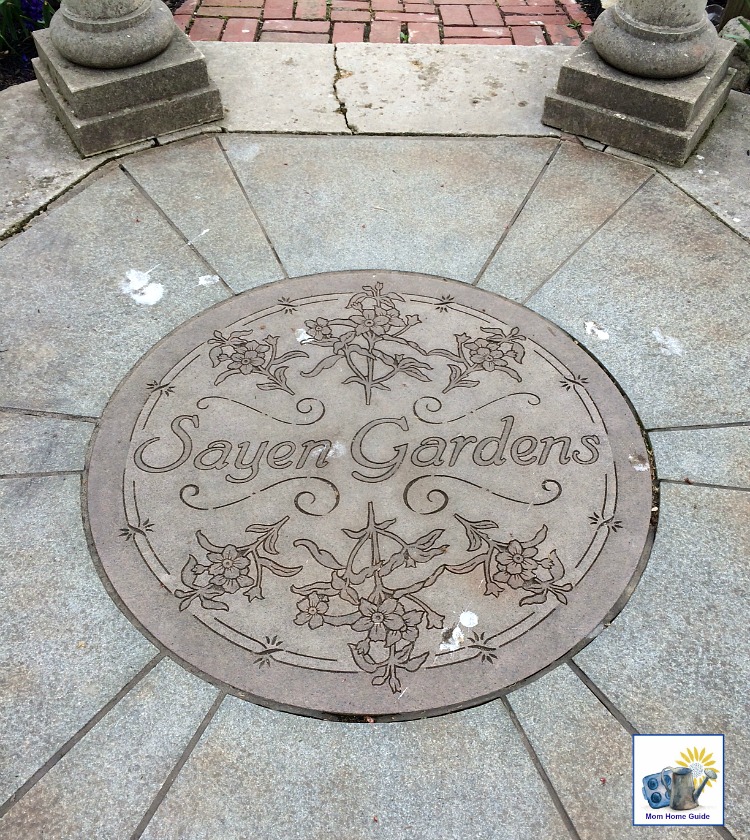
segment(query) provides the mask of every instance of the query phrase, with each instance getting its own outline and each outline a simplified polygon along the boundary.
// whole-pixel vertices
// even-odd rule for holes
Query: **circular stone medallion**
[[[541,671],[590,640],[623,605],[636,583],[650,547],[652,494],[650,460],[638,422],[615,384],[591,356],[556,326],[520,305],[461,283],[412,274],[349,272],[284,281],[239,295],[191,319],[152,349],[121,384],[104,413],[90,456],[87,484],[88,525],[104,575],[124,609],[150,636],[192,669],[261,704],[317,716],[369,716],[392,719],[436,714],[481,703]]]

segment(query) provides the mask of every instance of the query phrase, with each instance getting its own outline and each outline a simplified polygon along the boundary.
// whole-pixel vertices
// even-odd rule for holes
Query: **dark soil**
[[[31,61],[36,55],[33,40],[29,38],[21,52],[17,54],[0,53],[0,91],[13,85],[33,80],[34,76]],[[163,0],[168,7],[173,12],[183,4],[186,0]]]
[[[592,21],[593,23],[602,12],[602,8],[600,0],[579,0],[579,3]]]

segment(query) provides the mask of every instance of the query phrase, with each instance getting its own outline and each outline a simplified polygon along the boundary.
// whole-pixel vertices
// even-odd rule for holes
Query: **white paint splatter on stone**
[[[593,321],[587,321],[584,323],[586,334],[595,337],[599,340],[604,341],[609,340],[610,336],[609,332]]]
[[[122,293],[127,295],[137,303],[150,306],[159,302],[162,298],[164,294],[164,288],[162,284],[151,281],[150,276],[150,272],[144,272],[132,269],[126,273],[127,282],[122,283],[121,288]]]
[[[464,611],[466,612],[462,612],[459,618],[459,623],[465,627],[470,628],[477,626],[479,619],[477,615],[473,612],[469,611]]]
[[[307,333],[304,329],[300,328],[301,329],[297,329],[295,334],[296,338],[299,343],[304,343],[313,340],[313,337]]]
[[[332,445],[326,457],[326,460],[334,459],[344,457],[347,453],[347,448],[345,444],[340,441],[335,441]]]
[[[674,355],[683,356],[684,348],[680,341],[674,337],[663,334],[659,328],[655,328],[652,333],[660,347],[660,351],[663,355],[670,356]]]
[[[215,284],[221,281],[219,275],[203,275],[198,280],[198,286],[207,286]]]
[[[440,651],[457,651],[465,641],[465,635],[458,624],[453,630],[449,639],[440,644]]]

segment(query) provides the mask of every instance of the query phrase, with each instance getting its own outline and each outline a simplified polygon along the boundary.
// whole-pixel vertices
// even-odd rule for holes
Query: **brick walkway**
[[[559,44],[576,46],[591,29],[591,22],[576,0],[405,0],[189,0],[176,11],[175,19],[195,41],[242,41],[328,43],[360,42],[381,43],[532,45]]]

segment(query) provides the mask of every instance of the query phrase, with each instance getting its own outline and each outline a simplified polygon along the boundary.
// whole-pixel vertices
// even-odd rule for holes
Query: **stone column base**
[[[204,58],[195,45],[175,27],[175,35],[169,47],[159,55],[143,63],[122,69],[92,69],[73,64],[62,56],[53,44],[48,29],[34,32],[39,57],[32,62],[40,86],[81,154],[86,157],[170,132],[223,118],[223,111],[219,91],[209,78]]]
[[[649,79],[636,77],[613,68],[600,58],[591,44],[585,41],[562,67],[556,92],[547,96],[542,121],[547,125],[676,166],[683,165],[726,102],[735,72],[728,66],[734,45],[719,42],[715,55],[702,71],[680,79]]]

